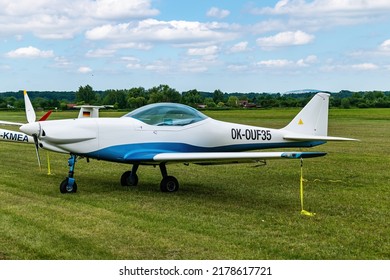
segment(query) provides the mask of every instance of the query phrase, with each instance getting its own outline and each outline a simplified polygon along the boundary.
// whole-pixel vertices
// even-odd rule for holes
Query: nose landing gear
[[[65,194],[66,193],[73,193],[77,192],[77,185],[74,178],[74,172],[75,164],[77,160],[77,156],[72,154],[68,160],[69,170],[68,177],[63,180],[60,185],[60,192]]]

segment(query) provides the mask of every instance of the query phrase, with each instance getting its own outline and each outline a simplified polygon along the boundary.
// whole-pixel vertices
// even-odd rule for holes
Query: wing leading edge
[[[159,162],[183,162],[204,163],[213,164],[214,161],[215,164],[228,163],[235,163],[252,162],[261,160],[272,159],[293,159],[308,158],[321,157],[327,154],[323,152],[242,152],[238,153],[236,152],[224,153],[212,152],[210,153],[164,153],[156,154],[153,158],[154,161]]]

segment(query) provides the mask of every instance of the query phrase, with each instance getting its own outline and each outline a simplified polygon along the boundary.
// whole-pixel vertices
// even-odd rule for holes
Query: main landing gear
[[[166,163],[160,163],[159,165],[161,173],[163,178],[160,184],[160,188],[162,192],[170,192],[168,193],[176,192],[179,188],[179,184],[176,178],[172,176],[168,176],[166,167]],[[136,186],[138,183],[138,177],[136,173],[138,169],[139,165],[140,164],[134,164],[132,169],[133,170],[124,172],[121,177],[121,185],[124,186]]]

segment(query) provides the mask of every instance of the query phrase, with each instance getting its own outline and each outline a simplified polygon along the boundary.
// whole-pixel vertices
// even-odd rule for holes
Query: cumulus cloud
[[[294,65],[294,62],[290,60],[282,59],[278,59],[274,60],[267,60],[259,61],[257,64],[257,66],[262,66],[272,68],[283,68]]]
[[[202,56],[213,55],[217,54],[218,50],[218,47],[216,46],[207,46],[209,47],[201,48],[192,48],[188,49],[187,53],[188,55],[197,56]]]
[[[382,51],[386,52],[390,52],[390,39],[386,40],[379,46],[379,50]]]
[[[96,58],[101,57],[110,57],[114,55],[116,51],[113,49],[97,49],[95,50],[88,50],[86,54],[87,57],[92,57]]]
[[[195,21],[161,21],[154,19],[147,19],[141,21],[116,24],[107,24],[96,27],[89,30],[85,33],[86,38],[90,40],[114,40],[122,42],[138,42],[142,41],[153,42],[159,42],[182,43],[204,41],[212,40],[219,41],[228,40],[238,35],[233,30],[232,26],[228,24],[212,22],[213,23],[203,23]]]
[[[209,17],[213,17],[221,19],[226,17],[229,16],[230,12],[230,11],[222,9],[220,9],[216,7],[213,7],[209,9],[206,14]]]
[[[314,36],[299,30],[294,32],[291,31],[281,32],[277,34],[272,36],[259,38],[256,40],[257,44],[258,45],[263,48],[271,48],[288,46],[297,45],[304,45],[309,43],[313,41],[314,40]]]
[[[317,16],[320,14],[337,15],[335,14],[346,16],[363,12],[377,13],[380,12],[382,13],[390,10],[390,2],[386,0],[367,1],[345,0],[317,0],[311,1],[281,0],[276,3],[274,7],[258,8],[252,9],[252,13],[259,14],[292,14],[298,16],[302,16],[313,15]]]
[[[237,43],[229,49],[230,54],[231,53],[235,53],[244,52],[248,50],[248,42],[246,41],[241,42]]]
[[[284,68],[296,68],[307,67],[316,63],[317,63],[318,59],[316,55],[310,55],[305,58],[300,59],[296,61],[284,59],[263,60],[256,63],[257,66],[262,67],[273,68],[277,69]]]
[[[36,0],[32,6],[31,1],[25,0],[15,0],[13,1],[0,1],[0,34],[22,34],[28,32],[32,33],[38,37],[48,39],[68,39],[73,37],[84,30],[108,21],[115,21],[126,19],[133,19],[146,18],[157,15],[159,11],[151,7],[151,0],[134,0],[130,1],[126,0]]]
[[[280,30],[287,28],[304,28],[312,30],[318,30],[329,27],[351,25],[362,23],[367,23],[377,21],[379,17],[387,18],[390,11],[390,1],[384,0],[369,1],[359,0],[316,0],[312,1],[304,0],[280,0],[272,7],[264,7],[260,8],[254,7],[250,8],[249,12],[255,15],[264,15],[279,16],[284,25]]]
[[[91,9],[92,13],[90,12],[91,16],[95,16],[99,18],[109,19],[128,18],[138,18],[154,16],[160,13],[157,9],[151,8],[151,1],[147,0],[131,0],[133,1],[125,0],[98,0],[96,1],[90,1]]]
[[[82,66],[78,68],[77,72],[84,74],[86,74],[92,72],[92,69],[90,67],[84,66]]]
[[[32,46],[20,48],[17,49],[6,53],[6,56],[10,58],[49,58],[54,56],[54,52],[52,50],[44,51],[39,49]]]
[[[355,64],[351,66],[352,69],[359,70],[375,70],[379,68],[378,65],[377,65],[373,63],[363,63],[359,64]]]

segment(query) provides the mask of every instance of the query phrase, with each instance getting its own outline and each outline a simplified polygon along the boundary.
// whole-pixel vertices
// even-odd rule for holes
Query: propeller
[[[28,123],[34,123],[36,120],[36,116],[35,111],[29,98],[26,90],[24,90],[24,95],[25,107],[26,115]]]
[[[25,108],[27,120],[29,124],[35,124],[36,122],[36,114],[31,102],[29,98],[26,90],[24,90],[24,94]],[[34,141],[37,158],[39,167],[41,170],[41,162],[39,152],[39,150],[38,133],[40,133],[41,127],[39,123],[36,124],[38,124],[38,128],[37,130],[33,129],[39,132],[37,133],[32,133],[31,136],[33,137]],[[48,116],[45,115],[44,118],[46,119]]]

